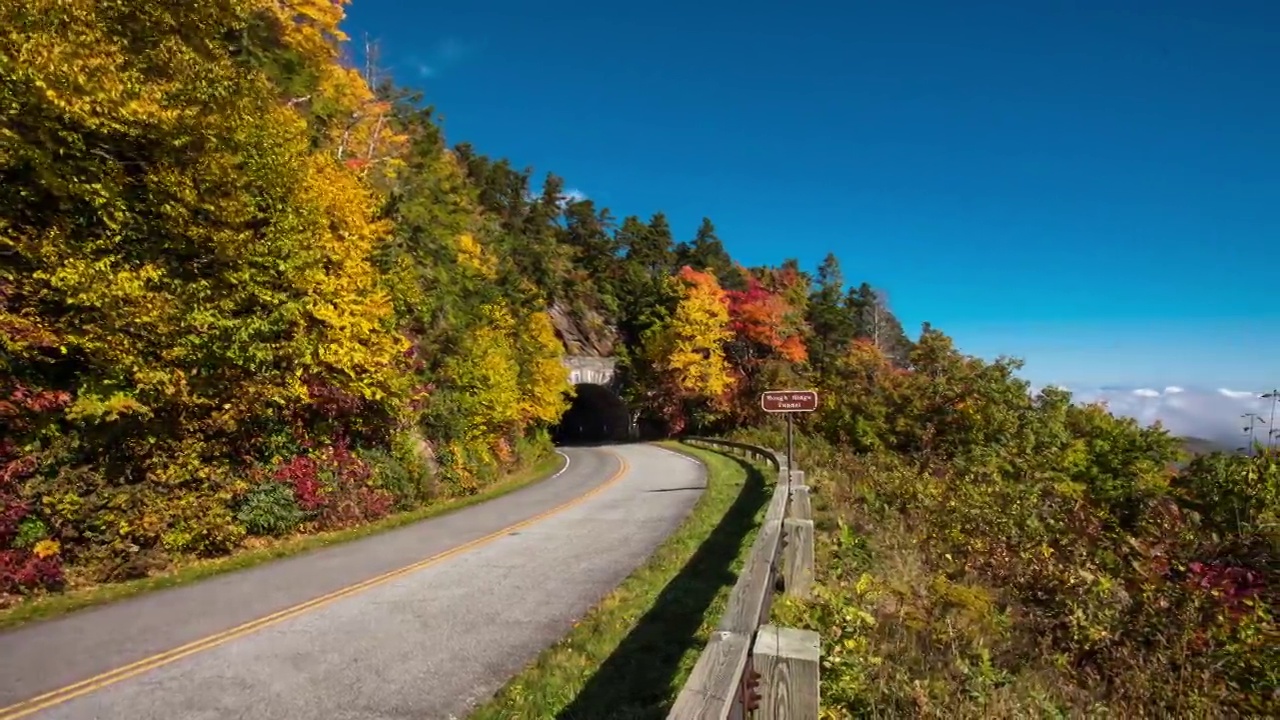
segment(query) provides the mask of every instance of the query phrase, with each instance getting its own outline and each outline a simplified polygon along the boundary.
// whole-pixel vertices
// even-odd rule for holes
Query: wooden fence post
[[[811,593],[814,573],[814,524],[812,520],[789,518],[783,521],[784,546],[783,551],[783,568],[784,586],[786,595],[803,599],[809,597]]]
[[[817,632],[766,625],[759,629],[754,645],[752,658],[754,669],[760,673],[760,705],[755,716],[759,720],[817,720],[819,716],[819,674],[820,640]]]
[[[814,570],[814,529],[809,489],[800,470],[789,474],[786,455],[750,445],[699,438],[702,444],[722,452],[741,453],[747,458],[767,460],[778,470],[770,502],[748,558],[738,576],[716,629],[667,716],[669,720],[817,720],[820,701],[819,671],[820,641],[817,633],[768,625],[776,584],[781,581],[787,594],[803,597],[811,594]],[[759,679],[756,689],[760,700],[755,711],[746,711],[745,693],[755,676]]]
[[[804,485],[793,485],[791,489],[789,517],[801,520],[812,520],[812,509],[809,491],[808,487]]]

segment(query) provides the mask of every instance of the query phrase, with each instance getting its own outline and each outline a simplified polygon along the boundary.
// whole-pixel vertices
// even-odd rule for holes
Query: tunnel
[[[606,387],[596,384],[582,383],[575,385],[575,396],[569,409],[562,417],[560,422],[552,431],[553,440],[560,445],[588,444],[610,442],[624,442],[631,439],[631,421],[629,409],[617,393]]]

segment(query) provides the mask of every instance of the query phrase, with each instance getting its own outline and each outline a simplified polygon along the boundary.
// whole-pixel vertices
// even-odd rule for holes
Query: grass
[[[506,495],[547,477],[564,465],[562,456],[554,454],[529,467],[515,472],[475,495],[453,499],[387,517],[372,523],[351,528],[309,535],[299,535],[278,539],[263,539],[264,546],[247,549],[223,557],[179,562],[164,573],[125,582],[96,585],[56,594],[37,596],[0,610],[0,630],[39,620],[46,620],[78,610],[120,600],[156,590],[188,584],[208,577],[256,566],[272,560],[298,555],[319,548],[348,542],[452,512]]]
[[[658,548],[648,561],[598,604],[564,638],[544,652],[471,716],[472,720],[609,719],[664,718],[719,619],[742,562],[750,547],[766,504],[765,474],[755,467],[730,456],[671,442],[660,444],[701,460],[708,468],[708,486],[684,523]]]

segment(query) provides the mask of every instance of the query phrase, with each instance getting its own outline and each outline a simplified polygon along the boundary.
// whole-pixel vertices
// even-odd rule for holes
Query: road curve
[[[564,449],[570,463],[557,476],[489,502],[376,536],[0,633],[0,718],[169,720],[241,718],[245,720],[459,718],[489,696],[643,562],[688,513],[705,485],[705,468],[690,459],[649,445]]]

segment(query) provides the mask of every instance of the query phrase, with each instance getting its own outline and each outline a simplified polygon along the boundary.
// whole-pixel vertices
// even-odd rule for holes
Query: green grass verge
[[[659,445],[696,457],[708,466],[708,487],[684,522],[643,565],[577,623],[567,636],[542,654],[470,717],[474,720],[511,720],[664,718],[719,619],[765,509],[767,497],[764,472],[734,457],[667,441]]]
[[[297,535],[275,541],[264,547],[243,550],[224,557],[182,562],[164,573],[125,582],[97,585],[62,593],[34,597],[0,611],[0,630],[38,620],[48,619],[77,610],[119,600],[152,591],[191,583],[208,577],[255,566],[276,559],[292,556],[323,547],[352,541],[455,511],[503,496],[547,477],[564,466],[564,457],[554,454],[528,468],[514,472],[476,495],[453,499],[387,517],[372,523],[352,528],[309,535]]]

